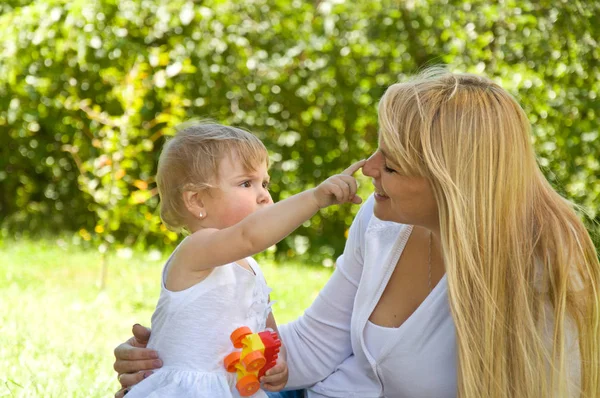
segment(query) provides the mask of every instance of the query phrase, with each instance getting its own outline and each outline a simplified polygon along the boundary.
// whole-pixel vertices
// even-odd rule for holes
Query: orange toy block
[[[241,351],[235,351],[226,356],[224,360],[224,365],[228,372],[236,372],[238,381],[236,386],[241,396],[250,396],[258,391],[260,384],[259,380],[265,373],[269,369],[275,365],[280,351],[281,343],[277,333],[269,331],[254,333],[247,327],[240,327],[231,334],[230,339],[235,348],[241,348]]]

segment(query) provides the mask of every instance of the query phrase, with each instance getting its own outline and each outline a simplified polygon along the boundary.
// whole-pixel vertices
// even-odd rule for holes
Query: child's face
[[[271,196],[268,190],[269,177],[266,163],[259,166],[256,170],[249,172],[243,169],[238,154],[233,154],[224,158],[219,165],[219,180],[215,187],[203,200],[207,213],[213,224],[212,227],[222,229],[236,224],[255,211],[273,203]]]

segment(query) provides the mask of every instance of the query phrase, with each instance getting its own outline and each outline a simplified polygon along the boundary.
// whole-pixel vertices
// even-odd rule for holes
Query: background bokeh
[[[373,152],[377,144],[376,105],[386,87],[430,65],[445,64],[450,70],[488,75],[516,96],[530,118],[539,163],[553,187],[575,203],[600,248],[598,223],[600,216],[600,0],[328,0],[203,0],[0,0],[0,397],[108,397],[118,389],[112,353],[115,346],[129,337],[132,323],[148,324],[158,296],[161,267],[169,252],[181,237],[165,229],[159,221],[154,177],[159,150],[178,124],[196,117],[244,127],[263,139],[272,156],[272,194],[276,201],[307,188]],[[322,211],[261,259],[261,265],[273,290],[274,312],[279,324],[295,319],[309,305],[331,274],[331,264],[343,247],[346,232],[357,207],[348,205]],[[361,193],[364,198],[372,189],[369,180],[362,178]]]
[[[371,153],[377,145],[376,103],[387,86],[432,64],[447,64],[451,70],[487,74],[515,95],[530,117],[540,164],[556,189],[582,207],[592,233],[600,211],[600,99],[600,1],[500,0],[321,1],[255,0],[239,1],[141,0],[4,0],[0,6],[0,210],[2,237],[66,236],[69,241],[107,251],[122,247],[170,249],[179,237],[162,227],[157,212],[158,199],[154,179],[157,157],[165,138],[174,133],[174,126],[191,118],[205,118],[247,128],[264,140],[272,156],[273,199],[281,199],[321,181],[326,176]],[[340,253],[355,207],[324,210],[278,246],[275,254],[321,262]]]

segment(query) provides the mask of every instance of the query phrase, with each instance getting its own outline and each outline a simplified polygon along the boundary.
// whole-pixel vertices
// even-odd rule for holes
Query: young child
[[[363,166],[364,161],[354,164],[341,174],[333,176],[318,186],[274,204],[269,193],[268,154],[262,142],[250,133],[236,128],[212,124],[200,124],[186,127],[165,145],[158,164],[157,183],[161,201],[161,219],[172,230],[186,230],[190,233],[173,252],[163,268],[160,299],[152,318],[152,333],[148,347],[156,350],[163,362],[163,367],[128,391],[126,397],[195,397],[218,398],[239,397],[236,374],[226,372],[222,360],[234,350],[229,335],[240,326],[247,326],[254,332],[277,328],[269,303],[269,289],[258,265],[250,256],[262,251],[278,242],[315,214],[320,208],[348,202],[359,204],[362,200],[355,195],[358,186],[352,174]],[[283,346],[277,364],[261,379],[264,390],[278,391],[285,387],[288,375]],[[259,390],[252,397],[266,397],[265,391]]]

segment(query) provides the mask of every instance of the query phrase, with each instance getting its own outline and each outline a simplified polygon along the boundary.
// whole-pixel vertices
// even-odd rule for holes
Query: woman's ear
[[[201,220],[205,218],[207,214],[204,204],[202,200],[202,193],[194,190],[183,191],[183,201],[186,208],[192,215],[194,217]]]

